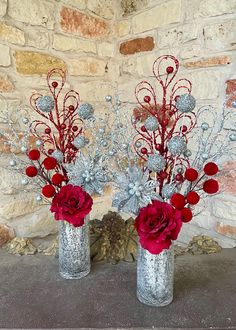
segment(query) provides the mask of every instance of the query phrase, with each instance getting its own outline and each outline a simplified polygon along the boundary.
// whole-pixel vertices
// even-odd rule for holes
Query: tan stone
[[[126,41],[120,44],[120,53],[124,55],[129,55],[134,54],[138,52],[141,52],[150,51],[154,49],[155,45],[153,37],[150,36],[143,38],[138,38]]]
[[[79,11],[65,7],[62,7],[60,14],[61,18],[60,23],[62,30],[66,32],[71,33],[89,38],[100,38],[105,36],[109,33],[109,28],[108,24],[104,21],[93,16],[85,14]]]
[[[2,17],[6,14],[7,8],[7,0],[0,0],[0,17]]]
[[[1,73],[0,74],[0,92],[7,93],[14,91],[14,89],[15,89],[13,84],[8,75]]]
[[[49,46],[49,33],[35,30],[30,30],[32,31],[27,31],[27,45],[37,48],[42,49],[47,49]]]
[[[0,22],[0,38],[1,40],[16,44],[23,45],[25,44],[25,41],[24,32],[17,28],[6,24],[2,22]]]
[[[113,57],[115,52],[114,45],[113,43],[103,42],[98,44],[98,55],[102,57]]]
[[[186,73],[185,73],[184,77],[188,79],[192,82],[193,90],[192,92],[194,96],[197,100],[209,99],[215,99],[219,96],[222,77],[222,72],[218,71],[210,70],[203,70],[199,71],[195,70],[197,71],[193,71]]]
[[[9,196],[3,196],[1,197],[0,206],[0,216],[5,219],[7,220],[31,213],[35,211],[40,208],[40,204],[36,201],[35,196],[34,194],[30,194],[22,193],[19,195],[14,195],[14,197],[9,198]]]
[[[114,11],[113,9],[115,4],[113,0],[88,0],[87,3],[87,7],[91,12],[96,14],[97,15],[106,19],[112,19],[114,15]]]
[[[27,51],[16,51],[14,55],[15,59],[16,69],[18,73],[26,75],[37,74],[41,75],[43,74],[47,74],[48,71],[54,68],[59,68],[66,69],[66,65],[65,65],[64,61],[58,58],[42,53]]]
[[[225,21],[221,23],[218,23],[210,25],[204,27],[204,38],[205,46],[207,49],[219,51],[222,50],[227,50],[236,49],[236,20],[232,20],[228,21]]]
[[[71,60],[69,64],[69,72],[71,75],[86,76],[103,76],[105,73],[105,68],[106,64],[105,61],[98,59],[88,57],[86,58],[80,58],[77,60]]]
[[[5,244],[12,240],[15,237],[14,230],[6,225],[0,225],[0,247],[1,247]]]
[[[225,14],[230,14],[235,13],[236,7],[236,0],[228,0],[224,1],[220,0],[203,0],[199,1],[198,15],[201,16],[205,17],[222,15]]]
[[[222,235],[236,239],[236,226],[228,225],[223,224],[225,223],[217,222],[216,229],[217,232]]]
[[[55,9],[54,4],[44,0],[9,0],[8,5],[8,13],[10,17],[18,21],[26,23],[33,25],[37,25],[47,27],[48,29],[52,29],[54,25],[54,21]]]
[[[113,32],[116,36],[121,37],[128,35],[130,31],[131,25],[129,21],[127,20],[122,20],[124,21],[120,21],[116,23],[115,24],[113,27]]]
[[[82,10],[86,8],[86,0],[62,0],[63,3],[69,6],[76,7],[78,9],[82,9]]]
[[[218,66],[222,65],[226,65],[231,63],[231,57],[229,56],[216,56],[218,57],[213,57],[196,61],[193,61],[184,63],[184,67],[185,67],[188,69],[194,69],[206,67]]]
[[[10,52],[10,48],[8,46],[4,45],[0,45],[0,66],[2,66],[6,67],[10,65],[11,63]]]
[[[192,46],[185,47],[181,49],[180,53],[180,57],[183,59],[188,59],[196,57],[199,57],[201,53],[202,49],[201,51],[201,46],[199,45],[190,45]]]
[[[153,29],[159,27],[172,23],[176,23],[180,21],[181,17],[181,0],[172,0],[167,2],[166,2],[139,14],[138,14],[132,18],[133,32],[135,33],[139,33]]]
[[[91,102],[104,102],[106,94],[107,95],[113,95],[115,91],[115,86],[113,87],[111,82],[102,82],[101,80],[97,80],[95,81],[91,81],[82,83],[77,83],[80,95],[82,101]],[[102,107],[100,111],[104,111],[104,107]]]
[[[236,216],[236,196],[234,195],[230,195],[223,193],[218,197],[215,197],[212,202],[212,214],[216,217],[220,219],[228,222],[227,224],[233,223]]]
[[[192,24],[185,24],[178,27],[173,28],[166,30],[158,30],[158,47],[162,48],[170,46],[178,46],[184,43],[194,40],[198,38],[198,34],[199,26],[200,25],[191,23]]]
[[[57,50],[66,51],[82,51],[87,52],[96,53],[96,46],[95,42],[88,40],[79,39],[71,37],[67,37],[63,35],[58,34],[54,34],[53,41],[53,48]]]

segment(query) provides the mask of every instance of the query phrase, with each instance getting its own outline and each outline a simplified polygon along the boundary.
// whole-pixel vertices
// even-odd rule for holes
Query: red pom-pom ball
[[[186,198],[188,203],[192,205],[194,205],[198,203],[200,199],[200,197],[196,192],[192,191],[191,191],[187,194]]]
[[[40,154],[39,150],[35,149],[34,150],[30,150],[28,154],[29,159],[32,160],[38,160],[40,158]]]
[[[192,182],[197,180],[198,176],[198,172],[193,168],[190,168],[186,170],[185,173],[185,177],[188,181]]]
[[[55,158],[51,157],[48,157],[44,159],[43,164],[45,168],[45,169],[50,170],[54,169],[57,165],[57,162]]]
[[[56,192],[54,187],[51,185],[45,185],[42,189],[42,193],[45,197],[50,198],[54,196],[55,192]]]
[[[192,218],[193,217],[192,212],[189,208],[183,208],[181,212],[181,218],[183,222],[189,222]]]
[[[205,174],[211,176],[217,174],[219,169],[218,170],[218,166],[213,162],[211,162],[207,163],[204,167],[204,170]]]
[[[64,176],[63,175],[59,173],[55,173],[52,177],[52,183],[55,185],[60,185],[64,179]]]
[[[173,206],[177,209],[183,209],[185,205],[186,204],[185,199],[183,195],[179,193],[174,193],[176,194],[173,194],[170,201]]]
[[[203,185],[203,189],[206,193],[211,194],[212,194],[216,193],[219,189],[219,185],[217,181],[213,179],[208,179],[210,180],[205,181]]]
[[[34,166],[30,166],[26,168],[26,175],[29,177],[33,177],[37,176],[38,172],[37,168]]]

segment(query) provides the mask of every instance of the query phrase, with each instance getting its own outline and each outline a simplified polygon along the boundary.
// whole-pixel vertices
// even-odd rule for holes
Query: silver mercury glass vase
[[[90,270],[90,252],[89,229],[89,220],[88,215],[85,219],[85,224],[79,227],[75,227],[67,222],[65,221],[60,221],[59,226],[59,270],[60,274],[63,278],[70,279],[79,279],[89,274]]]
[[[165,306],[171,303],[173,299],[173,290],[174,268],[174,250],[172,246],[168,249],[163,250],[159,255],[152,254],[147,250],[141,247],[140,243],[138,247],[137,266],[137,296],[140,302],[150,306],[154,306],[158,307]]]

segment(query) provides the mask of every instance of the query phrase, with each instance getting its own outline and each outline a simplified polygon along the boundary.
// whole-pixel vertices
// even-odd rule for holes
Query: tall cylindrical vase
[[[159,254],[155,255],[146,250],[139,245],[138,249],[137,266],[137,296],[140,302],[150,306],[154,306],[158,307],[165,306],[171,303],[173,299],[173,289],[174,267],[174,251],[173,247],[164,250]]]
[[[65,221],[60,221],[59,228],[59,270],[60,274],[63,278],[70,279],[79,279],[89,274],[90,270],[90,253],[89,230],[88,215],[85,219],[85,224],[79,227],[75,227],[67,222]]]

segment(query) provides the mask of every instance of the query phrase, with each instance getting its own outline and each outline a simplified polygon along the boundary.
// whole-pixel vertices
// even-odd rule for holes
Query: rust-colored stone
[[[100,38],[108,34],[109,28],[108,24],[104,21],[93,16],[84,14],[77,10],[65,7],[63,7],[60,13],[61,19],[60,24],[62,29],[66,32],[71,33],[89,38]]]
[[[218,222],[216,226],[216,231],[220,234],[224,235],[228,237],[233,238],[235,239],[236,237],[236,226],[226,225],[223,224]]]
[[[9,75],[7,75],[0,73],[0,92],[7,93],[14,91],[15,88],[13,84],[8,76]]]
[[[40,75],[47,74],[51,69],[56,68],[66,69],[66,65],[63,60],[53,56],[51,56],[47,54],[29,51],[16,51],[14,55],[15,59],[16,67],[17,72],[24,75],[29,75],[36,74]]]
[[[5,244],[10,241],[15,237],[14,230],[6,225],[0,225],[0,247],[1,247]]]
[[[234,80],[230,80],[226,81],[226,89],[227,101],[226,106],[230,108],[232,107],[232,102],[235,101],[236,101],[236,79],[232,79]]]
[[[188,69],[194,69],[208,67],[224,65],[230,64],[231,62],[231,57],[229,56],[216,56],[218,57],[213,57],[196,61],[187,62],[183,65]]]
[[[130,55],[140,52],[150,51],[154,49],[155,45],[153,37],[148,36],[148,37],[143,38],[139,38],[131,40],[121,43],[120,48],[120,53],[124,55]]]
[[[223,168],[222,169],[219,173],[218,180],[221,188],[224,192],[236,195],[236,170],[235,172],[236,165],[236,161],[228,161],[227,163],[223,164]]]

